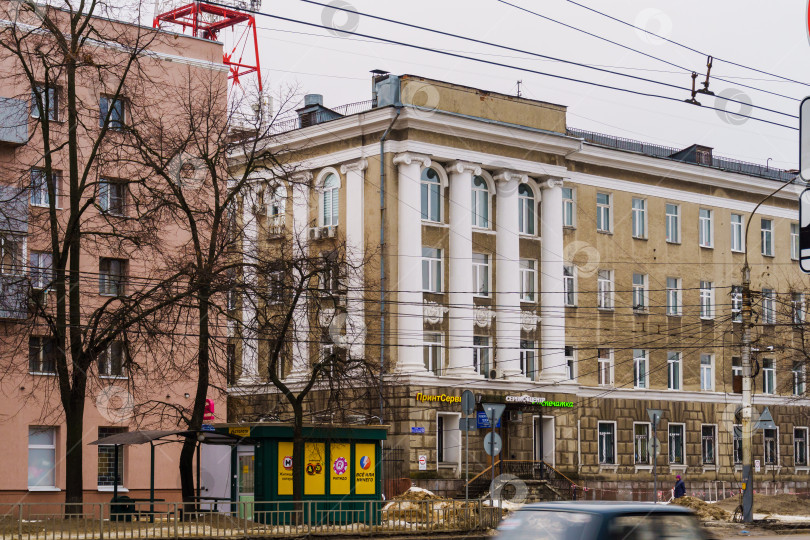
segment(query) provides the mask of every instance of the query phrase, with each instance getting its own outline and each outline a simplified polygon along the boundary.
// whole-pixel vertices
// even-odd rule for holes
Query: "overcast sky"
[[[519,79],[524,97],[567,105],[569,126],[677,147],[698,143],[713,147],[718,155],[762,163],[771,158],[771,166],[790,169],[798,166],[798,131],[723,114],[681,102],[665,101],[436,54],[258,16],[262,70],[273,89],[296,84],[302,93],[323,93],[326,107],[370,99],[370,69],[381,69],[397,74],[409,73],[510,94],[516,93]],[[806,24],[806,3],[798,0],[767,2],[712,0],[598,2],[591,0],[577,1],[658,33],[715,57],[710,90],[764,107],[798,116],[799,102],[739,86],[745,84],[798,99],[810,94],[810,87],[730,65],[720,58],[801,81],[810,82],[810,52]],[[684,87],[692,85],[688,72],[553,23],[494,0],[412,0],[404,3],[385,0],[333,0],[356,10],[555,57],[603,67]],[[260,11],[286,17],[464,54],[507,64],[684,100],[689,92],[524,55],[330,10],[298,0],[264,0]],[[565,0],[509,0],[515,4],[705,75],[706,57],[665,42],[591,12]],[[799,120],[754,108],[748,114],[796,127]],[[698,94],[701,104],[738,112],[740,105]],[[714,76],[726,78],[731,82],[714,80]]]

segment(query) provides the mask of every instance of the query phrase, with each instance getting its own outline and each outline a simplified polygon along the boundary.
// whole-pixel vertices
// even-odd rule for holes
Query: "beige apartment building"
[[[296,171],[294,186],[283,177],[257,180],[257,191],[268,181],[277,183],[258,218],[245,209],[246,230],[267,249],[296,235],[313,255],[347,245],[364,265],[347,279],[343,301],[334,302],[333,310],[346,313],[346,328],[362,328],[349,342],[337,343],[319,319],[302,311],[282,377],[291,382],[337,347],[384,368],[383,405],[373,391],[351,404],[354,421],[389,424],[387,474],[451,492],[463,486],[465,450],[458,396],[469,388],[480,402],[501,402],[508,407],[497,430],[504,442],[498,472],[510,472],[506,461],[527,464],[543,461],[597,498],[652,498],[651,409],[661,409],[657,471],[666,495],[676,473],[685,477],[689,493],[740,489],[741,443],[739,438],[741,269],[747,256],[754,290],[755,406],[759,413],[767,407],[778,427],[755,433],[756,482],[787,489],[806,489],[810,478],[805,344],[807,279],[798,269],[798,183],[770,194],[797,174],[714,156],[710,147],[669,148],[578,130],[567,125],[566,107],[413,76],[376,75],[372,101],[334,109],[323,107],[321,96],[309,96],[297,119],[279,127],[276,152],[286,151]],[[236,348],[238,371],[231,385],[230,422],[280,411],[276,391],[263,374],[261,334],[246,332]],[[482,446],[486,423],[479,418],[469,440],[471,477],[490,465]],[[316,393],[306,406],[313,418],[335,418]],[[251,312],[242,312],[243,324],[250,327]]]

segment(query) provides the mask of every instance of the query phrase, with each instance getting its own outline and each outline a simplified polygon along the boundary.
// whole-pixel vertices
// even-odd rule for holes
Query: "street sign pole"
[[[657,480],[657,454],[658,446],[655,442],[653,445],[653,461],[654,483],[654,490],[653,494],[654,502],[657,502],[657,489],[658,485]],[[658,415],[654,415],[653,424],[653,437],[656,442],[657,440],[657,431]]]
[[[462,405],[462,412],[467,422],[465,433],[465,503],[468,503],[469,497],[469,427],[468,417],[475,414],[475,397],[471,390],[464,390],[461,397]]]
[[[506,407],[506,404],[496,403],[483,403],[483,407],[490,423],[491,431],[489,445],[490,447],[488,452],[491,456],[491,478],[490,493],[491,503],[494,508],[494,493],[495,465],[496,445],[498,454],[501,449],[501,443],[499,438],[496,443],[495,426],[500,419]]]

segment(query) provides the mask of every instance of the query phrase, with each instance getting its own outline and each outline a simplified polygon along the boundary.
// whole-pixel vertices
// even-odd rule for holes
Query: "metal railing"
[[[266,537],[364,535],[483,531],[496,527],[504,514],[501,508],[488,506],[479,500],[467,502],[450,499],[427,500],[356,501],[350,500],[335,501],[202,503],[166,503],[130,502],[125,505],[109,503],[87,503],[69,506],[72,513],[66,514],[69,505],[54,503],[36,503],[0,504],[0,538],[11,540],[71,540],[215,538],[249,538]]]
[[[357,102],[338,106],[327,111],[319,111],[307,117],[307,126],[302,126],[301,118],[298,116],[286,119],[280,119],[274,122],[270,130],[272,134],[280,134],[299,129],[303,127],[320,124],[347,116],[371,110],[373,103],[371,99],[365,101]],[[332,113],[337,113],[338,118]]]
[[[546,462],[539,460],[499,460],[494,463],[495,475],[508,474],[513,475],[522,480],[535,480],[542,481],[544,486],[549,490],[554,498],[560,500],[569,500],[576,499],[578,486],[575,482]],[[489,491],[490,487],[492,466],[489,466],[468,481],[470,497],[479,497]]]

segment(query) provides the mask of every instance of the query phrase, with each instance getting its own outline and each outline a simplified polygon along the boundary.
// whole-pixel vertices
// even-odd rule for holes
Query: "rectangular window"
[[[763,389],[763,394],[775,394],[775,363],[773,358],[763,358],[762,363]]]
[[[563,265],[564,302],[566,306],[576,306],[576,267],[572,265]]]
[[[741,425],[733,425],[733,463],[736,465],[741,465],[743,452],[742,447],[742,429]]]
[[[714,391],[714,358],[712,354],[700,354],[700,382],[702,391]]]
[[[700,208],[699,213],[699,246],[709,248],[713,247],[713,226],[712,222],[713,214],[712,210]]]
[[[790,226],[790,251],[792,260],[799,260],[799,225],[796,223],[792,223]]]
[[[51,121],[57,121],[59,116],[59,95],[58,88],[50,87],[46,90],[45,86],[37,86],[32,90],[31,117],[39,120],[43,115],[39,105],[41,100],[43,106],[47,111],[47,119]]]
[[[803,427],[794,428],[794,466],[808,466],[808,447],[807,443],[808,439],[808,429]]]
[[[714,319],[714,293],[713,282],[705,281],[700,281],[700,319]]]
[[[29,372],[39,374],[55,374],[56,370],[55,366],[58,343],[56,339],[51,337],[34,336],[30,336],[28,348],[29,352]]]
[[[49,207],[51,202],[46,174],[43,169],[33,168],[30,172],[30,202],[32,206]],[[51,174],[53,194],[58,197],[58,176],[55,172]]]
[[[424,334],[423,353],[424,365],[426,370],[438,376],[443,375],[443,337],[441,333],[426,333]]]
[[[23,252],[23,237],[16,235],[0,233],[0,274],[5,275],[21,275],[23,271],[24,261],[22,256]]]
[[[604,193],[597,193],[597,230],[601,232],[611,232],[611,195]]]
[[[524,340],[520,340],[520,367],[522,374],[531,380],[535,380],[537,364],[536,366],[537,354],[534,341]]]
[[[778,429],[763,429],[764,445],[764,461],[765,465],[770,465],[774,466],[778,464]]]
[[[607,386],[613,385],[613,363],[612,359],[613,357],[612,350],[607,348],[597,348],[598,364],[598,385]]]
[[[111,445],[98,445],[98,469],[97,478],[99,487],[114,487],[116,480],[115,455],[115,446]],[[125,482],[124,473],[125,469],[124,462],[125,454],[124,447],[120,447],[118,453],[118,461],[117,478],[119,487],[123,487]],[[99,439],[126,432],[128,428],[114,427],[98,427],[98,436]]]
[[[112,215],[119,216],[123,216],[125,212],[125,192],[126,184],[122,182],[108,179],[101,179],[98,188],[98,203],[102,212]]]
[[[536,300],[536,285],[537,281],[536,262],[535,260],[520,259],[520,301],[533,302]]]
[[[647,226],[646,199],[634,198],[632,200],[632,233],[633,237],[642,239],[647,237]]]
[[[615,424],[611,422],[598,422],[598,440],[599,464],[604,465],[609,465],[616,464],[615,439]]]
[[[684,424],[674,424],[670,423],[668,426],[669,463],[673,465],[685,465],[685,451],[684,447],[685,443],[684,430]]]
[[[597,307],[600,309],[613,309],[613,270],[598,270],[597,283]]]
[[[277,304],[283,302],[285,295],[285,275],[284,271],[271,271],[268,276],[268,304]],[[236,303],[238,296],[233,290],[229,291],[232,304],[233,305],[228,308],[232,310],[237,308]]]
[[[427,292],[442,293],[442,253],[440,249],[422,247],[422,281],[423,291]]]
[[[491,350],[488,337],[482,336],[473,336],[473,367],[475,371],[487,378],[490,378],[491,362]]]
[[[646,350],[642,349],[633,349],[634,367],[634,388],[648,388],[648,383],[647,379],[648,373],[648,354]]]
[[[101,258],[99,264],[99,294],[107,296],[120,296],[124,294],[126,278],[127,261],[122,259],[105,258]]]
[[[767,219],[763,218],[761,221],[761,254],[767,256],[774,256],[773,231],[774,224],[772,219]]]
[[[768,325],[772,325],[776,323],[775,300],[775,294],[773,289],[763,288],[762,291],[762,323]]]
[[[56,439],[56,428],[51,427],[29,426],[28,431],[28,488],[55,488]]]
[[[98,356],[98,365],[99,375],[103,377],[120,377],[124,375],[124,367],[126,363],[126,355],[124,341],[114,341]]]
[[[30,279],[32,288],[42,290],[47,290],[51,285],[53,280],[52,263],[52,257],[51,253],[39,252],[29,252],[29,267]]]
[[[485,254],[473,253],[472,267],[474,294],[475,296],[488,297],[489,295],[489,256]]]
[[[738,252],[744,252],[743,220],[743,215],[732,213],[730,221],[731,229],[731,251]]]
[[[702,461],[704,465],[716,465],[716,426],[712,425],[704,425],[701,429],[702,433],[701,444]]]
[[[574,189],[569,187],[563,187],[562,190],[563,218],[563,227],[575,227],[575,220]]]
[[[648,306],[647,289],[648,276],[645,274],[641,274],[633,273],[633,309],[637,312],[642,312],[647,310]]]
[[[792,367],[793,389],[793,394],[799,396],[804,395],[806,387],[806,378],[804,364],[802,361],[794,361]]]
[[[667,316],[680,316],[682,313],[682,287],[680,278],[668,277],[667,280],[667,294],[666,298],[667,302],[666,309]]]
[[[731,288],[731,308],[732,322],[738,323],[742,322],[742,286],[733,285]]]
[[[681,390],[682,365],[682,356],[680,352],[670,351],[667,353],[668,371],[668,390]]]
[[[651,458],[649,450],[650,434],[650,424],[646,423],[636,423],[634,426],[634,455],[635,463],[641,465],[647,465],[651,464]]]
[[[576,380],[576,365],[575,350],[573,346],[564,346],[564,355],[566,363],[567,376],[568,380]]]
[[[803,324],[806,320],[806,314],[804,294],[799,292],[795,292],[791,294],[793,324]]]
[[[99,126],[104,127],[106,121],[109,128],[115,130],[123,129],[126,122],[126,101],[122,98],[114,98],[106,96],[100,96],[100,107]]]
[[[742,365],[740,357],[732,357],[731,361],[732,379],[732,393],[742,393]]]
[[[666,214],[666,241],[672,243],[680,243],[680,206],[676,204],[667,203],[665,208]]]

